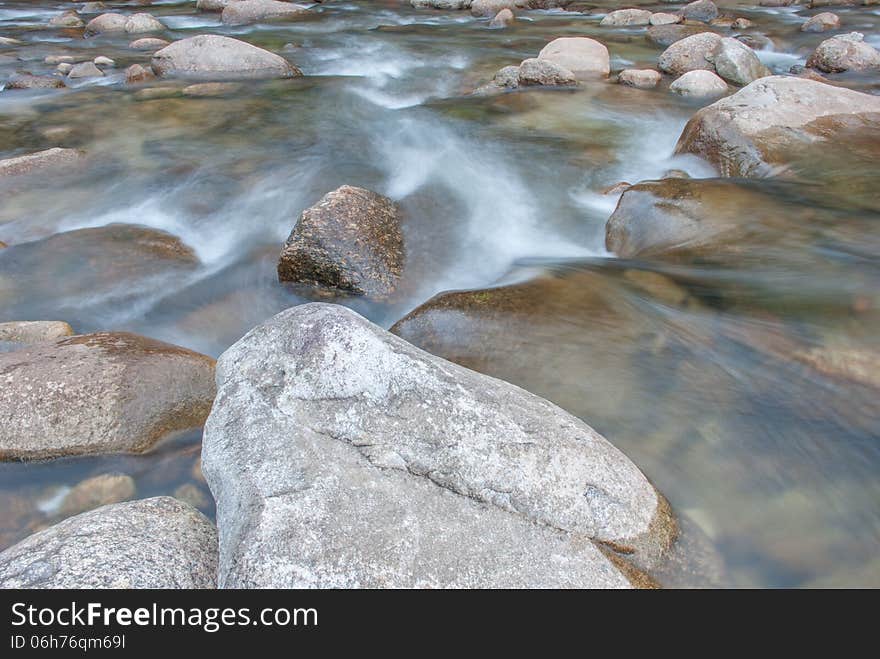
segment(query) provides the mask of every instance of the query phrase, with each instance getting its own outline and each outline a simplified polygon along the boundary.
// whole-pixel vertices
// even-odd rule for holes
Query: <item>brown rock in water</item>
[[[7,81],[5,85],[5,90],[26,89],[41,89],[62,88],[65,86],[62,79],[54,76],[42,75],[33,75],[26,73],[15,73]]]
[[[673,257],[692,258],[695,254],[704,257],[722,254],[742,254],[774,241],[772,235],[781,236],[797,224],[799,206],[790,207],[777,197],[752,185],[726,179],[665,178],[657,181],[643,181],[626,189],[606,225],[606,248],[622,258]]]
[[[496,14],[490,22],[488,27],[495,29],[505,28],[511,26],[515,21],[515,14],[508,8],[504,8]]]
[[[0,353],[0,417],[5,421],[0,427],[0,460],[38,459],[95,453],[144,451],[171,433],[201,426],[210,410],[215,390],[213,377],[214,360],[204,355],[134,334],[102,332],[35,345],[10,353]]]
[[[152,71],[139,64],[134,64],[125,69],[125,80],[126,84],[137,84],[154,80],[156,76],[154,75]]]
[[[351,186],[342,186],[302,213],[281,253],[278,265],[279,281],[294,282],[323,286],[358,295],[386,298],[395,293],[405,262],[405,251],[401,226],[401,211],[392,200],[365,189]]]
[[[109,473],[99,475],[80,482],[67,493],[62,501],[55,517],[61,519],[97,508],[101,506],[125,501],[134,497],[136,490],[134,479],[130,475]]]
[[[69,308],[66,318],[76,323],[80,309],[77,301],[91,295],[125,304],[139,284],[148,281],[154,287],[192,272],[199,262],[194,253],[176,237],[161,231],[134,225],[112,224],[100,227],[83,229],[56,234],[40,240],[12,245],[6,250],[0,263],[0,279],[10,285],[5,291],[4,310],[10,316],[29,314],[48,317],[62,307]]]
[[[77,150],[56,147],[43,151],[0,160],[0,180],[7,177],[13,177],[33,174],[53,169],[69,167],[75,164],[84,157],[84,153]]]
[[[827,73],[837,73],[847,71],[880,70],[880,52],[869,44],[864,42],[864,34],[853,32],[848,34],[835,36],[822,42],[806,62],[807,67],[815,68]]]
[[[717,167],[723,176],[766,176],[772,174],[776,166],[784,165],[794,151],[823,143],[829,147],[835,146],[836,133],[861,127],[876,129],[880,124],[880,97],[862,93],[806,79],[780,76],[770,76],[755,81],[734,94],[699,110],[686,125],[676,148],[677,153],[690,153],[701,156]]]
[[[27,344],[51,341],[74,335],[73,329],[68,323],[61,321],[15,321],[11,322],[0,323],[0,341]]]
[[[668,343],[667,328],[658,317],[643,313],[633,301],[643,297],[677,306],[691,303],[688,293],[666,276],[655,273],[647,290],[641,280],[625,278],[622,272],[586,264],[558,267],[527,282],[481,290],[442,293],[423,304],[392,326],[391,332],[433,354],[478,371],[519,385],[599,425],[627,413],[627,401],[655,395],[640,369],[647,354]]]

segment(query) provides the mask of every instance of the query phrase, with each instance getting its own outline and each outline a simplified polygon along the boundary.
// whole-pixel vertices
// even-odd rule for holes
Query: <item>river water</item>
[[[123,69],[150,56],[127,48],[127,36],[82,39],[77,31],[48,30],[45,23],[71,4],[62,2],[0,2],[0,34],[24,43],[0,46],[0,81],[19,70],[48,74],[47,55],[111,56],[117,73],[63,90],[0,91],[0,158],[57,146],[83,148],[89,155],[83,166],[26,188],[0,189],[0,241],[35,244],[34,256],[0,268],[0,320],[60,319],[80,333],[108,329],[132,331],[217,356],[250,328],[289,306],[321,297],[279,285],[274,271],[279,250],[301,210],[341,184],[360,185],[397,199],[406,212],[407,296],[393,305],[338,299],[387,328],[440,291],[487,288],[504,283],[549,282],[549,301],[511,338],[468,318],[468,329],[435,342],[438,353],[524,386],[587,420],[638,464],[713,556],[714,576],[680,573],[669,578],[674,585],[779,586],[880,586],[880,410],[876,395],[880,296],[880,158],[804,163],[795,181],[732,182],[728,194],[733,203],[770,218],[736,254],[720,259],[673,263],[621,262],[604,249],[604,225],[618,198],[600,191],[613,184],[659,178],[673,168],[702,179],[715,173],[697,158],[672,156],[681,129],[700,105],[660,90],[644,91],[596,81],[576,91],[532,90],[483,98],[468,94],[501,67],[533,56],[555,36],[590,35],[609,45],[613,69],[654,66],[660,50],[637,28],[599,28],[600,11],[620,6],[601,0],[592,15],[548,10],[524,14],[512,30],[491,30],[465,12],[418,11],[396,1],[325,2],[305,21],[235,27],[221,26],[218,15],[196,13],[193,2],[156,2],[148,10],[170,27],[166,39],[210,32],[234,36],[285,55],[307,75],[297,80],[241,83],[217,97],[184,97],[177,85],[166,97],[150,99],[122,82]],[[203,496],[202,510],[211,515],[210,498],[198,472],[198,433],[190,433],[141,456],[108,456],[0,466],[1,548],[48,523],[68,489],[87,476],[118,471],[134,476],[138,497],[172,493],[188,483]],[[196,252],[198,267],[102,264],[103,243],[46,241],[55,234],[116,223],[138,224],[171,233]],[[754,20],[760,58],[777,73],[803,62],[821,38],[797,30],[808,10],[720,2],[725,11]],[[831,347],[861,374],[853,379],[791,357],[791,345]],[[840,8],[843,24],[878,44],[880,9]],[[845,86],[880,94],[880,76],[838,76]],[[619,306],[607,318],[597,312],[593,293]],[[661,275],[665,286],[645,286],[646,275]]]

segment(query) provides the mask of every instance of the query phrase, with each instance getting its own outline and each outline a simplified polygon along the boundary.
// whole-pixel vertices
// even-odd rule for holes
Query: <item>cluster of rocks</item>
[[[141,84],[163,76],[190,77],[215,80],[242,79],[290,78],[301,76],[302,72],[283,57],[238,39],[216,35],[199,35],[172,42],[157,35],[167,31],[166,25],[148,13],[125,14],[113,12],[102,13],[85,23],[76,10],[68,10],[50,19],[48,26],[69,29],[81,28],[83,36],[87,38],[125,34],[136,36],[153,34],[155,36],[139,36],[129,43],[129,49],[151,53],[151,62],[133,64],[127,68],[123,78],[126,84]],[[19,71],[6,80],[5,89],[55,89],[83,79],[104,77],[108,68],[115,68],[115,62],[108,57],[100,56],[85,60],[69,55],[49,55],[43,63],[56,66],[51,74],[33,74],[28,71]],[[199,3],[200,8],[207,10],[223,10],[223,22],[230,24],[252,23],[287,18],[300,18],[308,13],[308,7],[290,2],[271,0],[233,0],[229,2]],[[82,7],[82,13],[91,13],[99,7]]]
[[[699,110],[686,125],[677,145],[677,152],[697,155],[714,165],[722,177],[764,177],[773,175],[785,166],[791,155],[806,147],[826,149],[836,147],[839,132],[858,126],[870,131],[880,129],[880,97],[797,77],[769,76],[753,82],[734,94]],[[626,187],[606,226],[606,248],[624,258],[667,255],[708,249],[717,251],[727,244],[734,244],[754,216],[739,207],[724,208],[725,199],[730,199],[723,182],[668,178]]]
[[[677,529],[666,502],[627,458],[582,421],[530,393],[425,353],[339,305],[309,304],[290,309],[251,331],[218,360],[216,400],[205,427],[202,465],[218,506],[218,530],[190,505],[168,497],[109,504],[60,521],[0,553],[0,587],[626,587],[655,585],[646,572],[666,559]],[[107,335],[45,341],[5,355],[2,413],[8,416],[8,390],[41,389],[22,405],[41,404],[38,396],[64,390],[85,411],[90,401],[98,419],[92,422],[76,409],[65,408],[79,423],[46,412],[44,421],[36,413],[18,428],[34,429],[29,449],[21,439],[1,438],[21,458],[67,453],[74,441],[50,439],[65,430],[91,449],[127,449],[144,444],[118,435],[111,447],[102,442],[115,427],[102,423],[111,416],[142,438],[153,436],[146,423],[162,416],[161,410],[148,410],[182,391],[156,368],[161,361],[174,357],[178,377],[209,367],[204,358],[130,337]],[[76,510],[132,496],[132,482],[112,473],[85,482],[67,494],[61,509]],[[55,373],[36,373],[45,359],[55,359]],[[94,409],[100,388],[118,389]],[[6,336],[34,335],[35,331],[17,328]],[[66,328],[45,326],[50,336]]]
[[[482,94],[531,86],[576,86],[580,81],[605,78],[610,73],[610,59],[608,49],[601,43],[588,37],[561,37],[549,43],[538,53],[537,57],[524,60],[517,66],[507,66],[498,71],[491,82],[479,88],[476,93]]]

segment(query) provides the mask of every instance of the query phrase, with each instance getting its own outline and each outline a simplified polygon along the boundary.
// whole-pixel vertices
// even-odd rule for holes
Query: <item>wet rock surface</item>
[[[0,416],[5,420],[0,435],[0,459],[40,459],[57,456],[126,451],[143,451],[171,433],[201,426],[208,413],[214,396],[213,360],[203,355],[136,335],[121,333],[98,333],[69,337],[48,343],[41,343],[8,353],[0,353],[0,379],[4,383],[0,395]]]
[[[365,189],[348,186],[344,186],[324,196],[315,206],[303,212],[282,250],[278,264],[278,277],[283,282],[294,282],[318,285],[357,295],[368,295],[381,298],[391,296],[397,287],[405,262],[405,250],[401,229],[402,215],[400,209],[392,200]]]

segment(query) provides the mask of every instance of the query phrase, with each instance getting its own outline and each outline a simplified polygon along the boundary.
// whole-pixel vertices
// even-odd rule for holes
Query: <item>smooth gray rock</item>
[[[301,76],[302,72],[286,60],[278,55],[240,40],[218,35],[199,35],[174,42],[153,54],[151,65],[156,75],[202,78],[217,80],[251,78],[288,78]]]
[[[737,39],[727,37],[721,39],[716,48],[708,58],[713,63],[718,76],[736,85],[744,86],[757,79],[771,75],[770,70],[762,64],[752,49]]]
[[[0,554],[0,588],[147,588],[204,589],[216,586],[217,546],[216,529],[206,517],[189,505],[168,496],[105,506],[70,518],[28,537]]]
[[[172,432],[199,427],[205,419],[213,399],[213,359],[204,355],[134,334],[103,332],[65,338],[49,343],[35,344],[10,353],[0,353],[0,460],[19,459],[39,459],[68,455],[145,450]]]
[[[547,401],[507,383],[477,373],[424,352],[339,305],[310,304],[288,309],[250,332],[222,355],[217,368],[218,395],[204,432],[202,466],[218,506],[221,587],[617,587],[645,583],[643,574],[632,568],[629,558],[648,565],[668,548],[675,527],[662,498],[630,460],[587,425]]]

